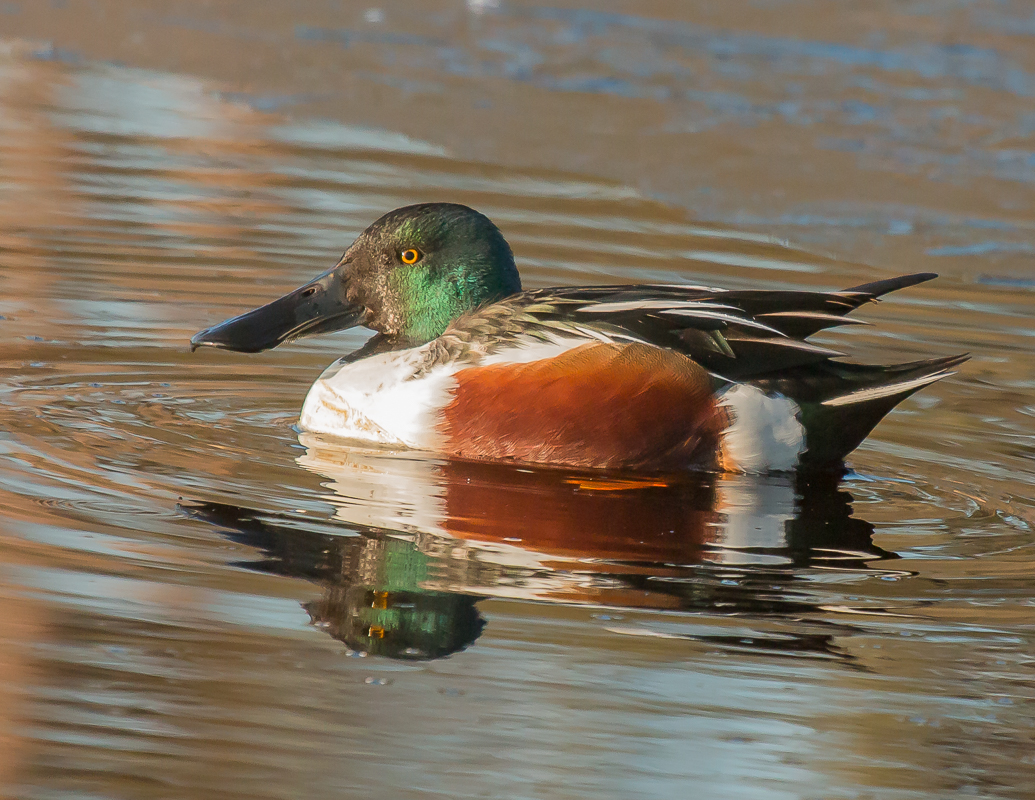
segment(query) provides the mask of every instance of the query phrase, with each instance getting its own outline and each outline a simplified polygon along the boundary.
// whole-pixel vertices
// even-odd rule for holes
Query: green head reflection
[[[331,583],[323,597],[304,606],[313,622],[347,645],[351,650],[395,659],[424,660],[444,657],[467,647],[479,636],[484,626],[475,606],[476,597],[423,589],[429,578],[429,557],[407,539],[362,537],[362,543],[342,566],[341,580]]]
[[[369,530],[361,534],[333,535],[274,522],[274,518],[253,510],[227,504],[201,503],[182,508],[192,516],[223,527],[228,538],[263,551],[264,560],[243,565],[268,573],[307,578],[323,586],[323,596],[304,605],[313,623],[343,643],[352,651],[396,659],[421,660],[441,658],[464,649],[477,639],[485,625],[476,608],[479,596],[453,591],[442,591],[426,586],[433,581],[433,559],[412,538],[396,532]]]

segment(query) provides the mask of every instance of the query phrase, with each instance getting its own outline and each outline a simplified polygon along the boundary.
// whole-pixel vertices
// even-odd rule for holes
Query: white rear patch
[[[733,424],[722,433],[721,447],[725,469],[735,472],[756,473],[793,470],[797,467],[800,455],[805,449],[804,429],[798,418],[800,409],[793,401],[779,394],[768,395],[757,388],[747,385],[739,384],[731,387],[719,396],[719,406],[728,408],[733,418]]]

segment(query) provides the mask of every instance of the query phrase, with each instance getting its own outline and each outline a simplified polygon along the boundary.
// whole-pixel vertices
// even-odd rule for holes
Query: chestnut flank
[[[679,353],[639,343],[617,344],[587,343],[553,358],[522,364],[502,364],[466,369],[458,373],[453,399],[445,408],[440,428],[444,436],[444,450],[456,457],[556,464],[588,468],[679,470],[690,468],[711,469],[715,466],[721,422],[706,370]]]

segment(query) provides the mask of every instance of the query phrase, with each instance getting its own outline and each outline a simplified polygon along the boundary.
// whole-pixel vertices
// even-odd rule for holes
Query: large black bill
[[[365,314],[365,308],[346,302],[340,269],[335,268],[289,294],[262,307],[230,319],[196,334],[191,340],[191,351],[201,346],[210,346],[242,352],[258,352],[273,348],[282,343],[302,336],[345,329],[361,323]]]

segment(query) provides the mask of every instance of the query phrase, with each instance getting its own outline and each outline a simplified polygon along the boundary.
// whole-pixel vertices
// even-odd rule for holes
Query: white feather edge
[[[678,284],[644,284],[638,288],[649,288],[653,286],[666,289],[681,289],[697,291],[703,291],[715,293],[724,293],[730,290],[718,287],[711,287],[700,285]]]
[[[709,310],[699,310],[691,308],[669,308],[659,312],[668,316],[678,316],[705,319],[711,319],[765,331],[786,339],[786,334],[772,327],[748,317],[740,317],[716,312]]]
[[[944,370],[939,372],[919,378],[892,384],[857,391],[831,398],[822,402],[822,405],[834,407],[859,403],[895,395],[908,390],[925,386],[943,378],[957,373],[951,370]]]
[[[695,308],[740,311],[737,307],[726,304],[692,300],[640,300],[636,301],[629,301],[607,302],[590,305],[577,309],[575,313],[592,314],[609,313],[636,310],[658,310],[680,308]]]
[[[843,352],[838,351],[807,342],[790,338],[766,338],[762,339],[752,338],[731,337],[727,336],[727,340],[735,344],[739,342],[778,346],[829,357],[836,357],[845,356]]]
[[[783,311],[781,312],[770,312],[758,314],[757,317],[770,317],[804,319],[810,319],[820,321],[829,321],[834,322],[840,325],[869,325],[873,324],[866,321],[838,315],[821,312],[799,311]]]

